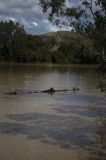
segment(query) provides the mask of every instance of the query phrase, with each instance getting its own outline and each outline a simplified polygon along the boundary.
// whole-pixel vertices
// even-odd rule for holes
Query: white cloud
[[[70,29],[66,27],[64,28],[62,27],[60,28],[56,26],[53,26],[47,19],[47,15],[44,15],[44,13],[42,13],[42,9],[41,6],[38,5],[39,1],[40,0],[0,0],[0,20],[8,20],[10,19],[14,21],[14,22],[18,22],[24,25],[25,29],[28,33],[35,34],[37,34],[52,31],[65,30],[70,30]],[[68,7],[71,4],[67,1],[66,3]],[[72,1],[76,1],[78,0],[74,0]]]
[[[35,26],[38,26],[38,23],[37,22],[33,22],[31,23]]]
[[[16,18],[11,17],[7,17],[7,20],[13,20],[11,21],[16,22],[17,21]]]

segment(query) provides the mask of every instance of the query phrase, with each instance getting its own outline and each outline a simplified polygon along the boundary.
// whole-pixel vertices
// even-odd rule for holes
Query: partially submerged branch
[[[36,93],[43,93],[54,94],[56,92],[64,92],[75,91],[73,92],[78,91],[80,90],[80,89],[76,87],[74,87],[71,89],[65,89],[57,90],[52,87],[50,89],[39,91],[34,91],[26,92],[27,94]],[[16,91],[16,90],[14,91],[7,92],[4,94],[11,95],[16,95],[20,93]]]

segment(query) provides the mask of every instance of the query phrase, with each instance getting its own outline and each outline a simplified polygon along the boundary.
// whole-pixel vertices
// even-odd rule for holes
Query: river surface
[[[97,89],[97,85],[99,80],[95,68],[90,67],[72,66],[45,66],[41,65],[36,66],[32,65],[0,65],[0,160],[68,160],[105,160],[106,156],[106,98],[105,93],[101,92],[100,89]],[[41,93],[40,91],[51,88],[49,87],[53,87],[58,90],[65,89],[72,89],[73,87],[77,87],[80,89],[79,91],[57,92],[53,94]],[[17,95],[8,95],[7,92],[12,92],[17,90]],[[39,93],[32,93],[37,91]]]

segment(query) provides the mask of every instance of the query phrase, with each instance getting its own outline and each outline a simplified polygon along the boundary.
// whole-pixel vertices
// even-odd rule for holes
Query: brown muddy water
[[[97,74],[93,68],[73,66],[63,67],[54,66],[14,65],[13,66],[7,65],[1,65],[0,68],[0,160],[68,160],[105,160],[106,156],[106,98],[105,94],[98,89],[97,90],[97,86],[99,79]],[[31,93],[31,92],[44,90],[48,88],[53,87],[56,89],[70,89],[74,87],[80,88],[80,91],[74,92],[73,91],[67,92],[57,92],[53,94],[41,93]],[[10,95],[4,93],[8,92],[12,92],[16,90],[18,95]]]

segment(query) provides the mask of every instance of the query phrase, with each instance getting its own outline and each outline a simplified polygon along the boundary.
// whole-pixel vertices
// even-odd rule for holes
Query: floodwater
[[[97,85],[99,80],[95,68],[90,67],[72,66],[62,66],[24,65],[0,65],[0,160],[68,160],[105,160],[106,156],[106,97],[104,93],[97,89]],[[57,92],[53,94],[43,93],[39,92],[45,90],[51,88],[49,87],[53,87],[58,90],[65,89],[71,89],[74,87],[81,89],[78,91],[69,91]],[[13,92],[17,90],[17,95],[10,95],[6,92]],[[33,93],[37,91],[39,93]]]

